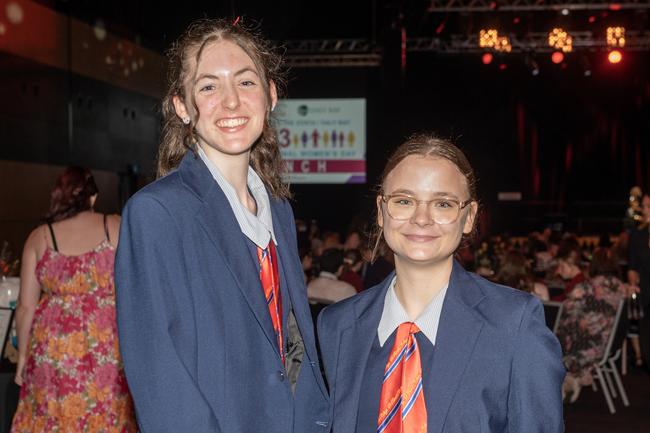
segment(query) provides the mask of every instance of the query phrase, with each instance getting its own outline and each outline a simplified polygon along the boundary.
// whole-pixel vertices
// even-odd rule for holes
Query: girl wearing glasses
[[[561,385],[565,373],[558,341],[545,325],[541,302],[529,294],[494,284],[464,270],[453,258],[462,238],[472,234],[478,209],[474,172],[463,153],[453,144],[430,135],[416,135],[400,146],[389,159],[378,189],[375,252],[384,241],[394,254],[396,270],[380,284],[356,296],[325,309],[319,319],[319,333],[332,404],[333,433],[434,432],[563,432]]]

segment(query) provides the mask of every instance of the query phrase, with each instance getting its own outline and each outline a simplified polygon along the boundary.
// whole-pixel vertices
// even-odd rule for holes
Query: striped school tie
[[[427,416],[423,391],[421,363],[419,348],[415,336],[420,330],[413,322],[405,322],[398,327],[394,344],[386,365],[380,399],[377,433],[425,433],[427,429]]]
[[[276,336],[280,354],[283,363],[285,362],[285,358],[282,329],[282,302],[281,298],[276,249],[273,240],[270,240],[267,248],[263,249],[258,246],[257,250],[260,267],[260,279]]]

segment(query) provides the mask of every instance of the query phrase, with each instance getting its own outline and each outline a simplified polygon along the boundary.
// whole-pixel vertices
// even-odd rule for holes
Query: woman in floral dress
[[[70,167],[60,176],[52,193],[48,222],[33,231],[25,244],[21,272],[21,289],[16,313],[19,353],[16,382],[21,388],[19,405],[13,420],[12,433],[128,433],[137,431],[132,404],[119,355],[115,316],[113,265],[119,227],[119,217],[93,213],[93,206],[97,196],[97,187],[89,170],[79,167]]]
[[[557,331],[557,335],[563,349],[564,356],[563,360],[568,372],[565,378],[564,391],[571,393],[570,401],[574,402],[577,398],[583,385],[590,385],[593,379],[592,374],[594,365],[602,359],[609,338],[614,324],[617,309],[621,300],[627,295],[627,286],[617,277],[618,269],[616,262],[608,249],[602,248],[594,253],[589,272],[590,278],[576,285],[563,302],[564,308]]]

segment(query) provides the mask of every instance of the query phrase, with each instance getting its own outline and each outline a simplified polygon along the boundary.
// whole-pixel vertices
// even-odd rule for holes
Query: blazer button
[[[284,372],[280,371],[278,371],[278,376],[280,381],[284,381],[285,377],[285,376]]]

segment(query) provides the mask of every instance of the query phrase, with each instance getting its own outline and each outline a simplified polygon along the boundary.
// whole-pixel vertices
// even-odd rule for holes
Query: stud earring
[[[190,118],[188,117],[184,117],[183,116],[182,121],[185,125],[188,125],[190,122]]]

